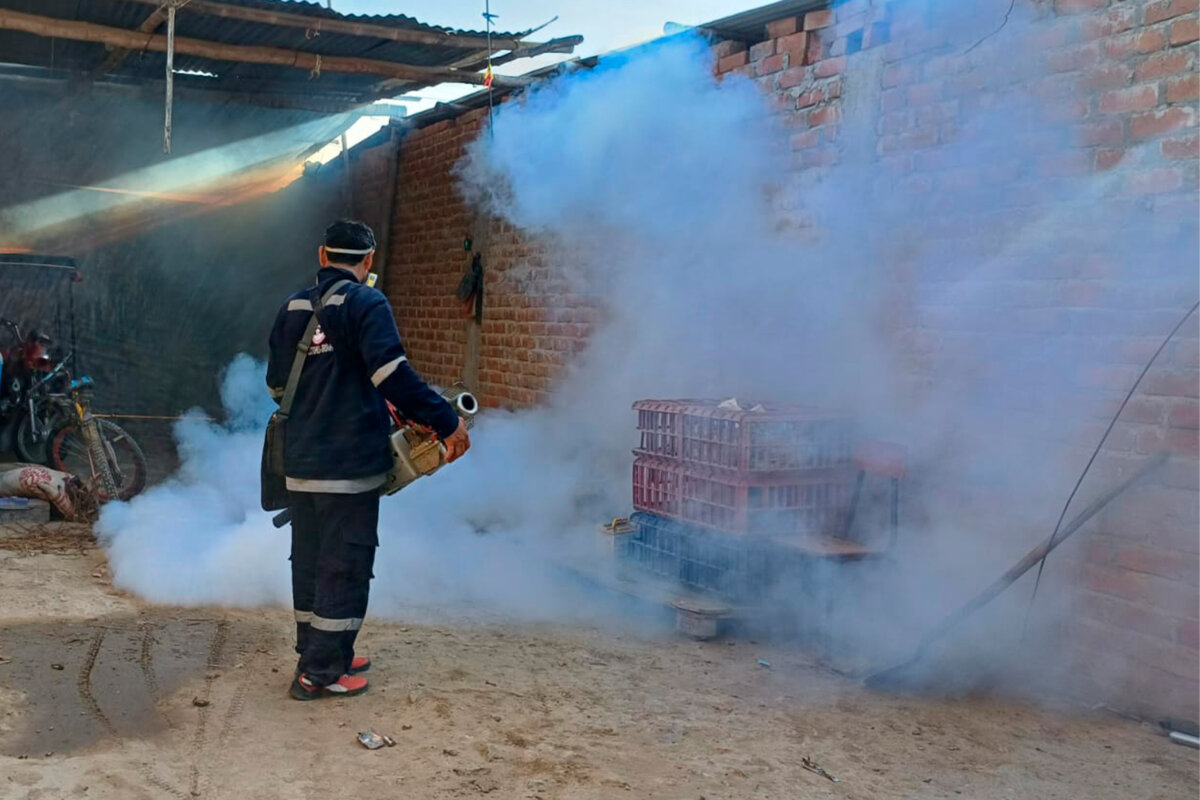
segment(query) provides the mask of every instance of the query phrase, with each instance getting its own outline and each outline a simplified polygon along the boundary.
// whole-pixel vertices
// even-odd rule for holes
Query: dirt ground
[[[736,800],[755,798],[915,798],[1145,800],[1197,797],[1197,752],[1170,743],[1149,726],[1107,716],[1069,714],[996,701],[948,701],[876,694],[814,665],[801,654],[752,642],[638,638],[597,630],[543,626],[415,626],[370,623],[359,641],[375,662],[370,693],[358,698],[299,703],[285,695],[293,663],[289,612],[151,607],[111,588],[102,552],[87,545],[86,530],[58,528],[0,540],[0,798],[122,800],[193,797],[282,800],[337,797],[586,800],[625,798]],[[365,728],[394,737],[397,746],[368,752],[354,738]],[[838,783],[804,768],[807,759],[825,769]]]

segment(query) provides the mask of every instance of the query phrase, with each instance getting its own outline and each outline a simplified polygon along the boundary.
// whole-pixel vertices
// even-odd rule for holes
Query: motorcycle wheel
[[[15,427],[14,438],[14,445],[17,455],[23,462],[42,465],[51,465],[51,444],[54,433],[43,423],[44,434],[39,438],[34,436],[32,417],[26,413],[21,418]]]
[[[128,432],[116,424],[106,419],[101,419],[97,422],[117,490],[117,498],[110,498],[102,486],[98,487],[101,503],[113,499],[128,500],[143,491],[147,482],[147,461],[140,447]],[[53,468],[76,475],[84,480],[95,477],[87,444],[77,427],[72,425],[60,429],[53,437],[50,455]]]

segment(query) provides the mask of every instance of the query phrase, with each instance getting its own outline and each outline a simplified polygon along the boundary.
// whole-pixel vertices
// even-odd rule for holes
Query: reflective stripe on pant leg
[[[294,611],[295,620],[297,623],[312,624],[314,616],[311,611],[303,611],[298,609]]]
[[[318,616],[314,614],[309,616],[311,624],[314,629],[329,632],[357,631],[361,628],[363,622],[363,618],[330,619]]]

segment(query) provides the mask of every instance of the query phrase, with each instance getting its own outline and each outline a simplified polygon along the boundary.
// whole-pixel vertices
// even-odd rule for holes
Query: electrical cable
[[[1184,324],[1200,306],[1199,301],[1189,309],[1167,335],[1146,364],[1124,398],[1086,464],[1064,505],[1049,541],[1046,551],[1039,561],[1034,587],[1026,613],[1022,633],[1023,639],[1028,629],[1029,618],[1036,599],[1046,560],[1055,543],[1059,532],[1071,504],[1109,435],[1143,379],[1166,346]]]
[[[1015,10],[1016,0],[1011,0],[1001,23],[996,29],[981,38],[968,48],[960,55],[968,54],[977,48],[989,39],[1000,33],[1008,23],[1013,12]]]
[[[493,125],[494,113],[494,93],[493,89],[494,77],[492,62],[493,51],[492,44],[492,34],[493,20],[497,17],[490,12],[490,0],[485,0],[485,10],[483,14],[485,21],[485,26],[487,42],[487,49],[486,86],[488,93],[488,126],[489,136],[494,135]]]

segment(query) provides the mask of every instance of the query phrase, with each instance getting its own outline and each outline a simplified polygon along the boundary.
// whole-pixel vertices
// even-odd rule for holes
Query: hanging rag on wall
[[[476,323],[482,323],[483,311],[483,298],[484,286],[482,261],[480,253],[475,253],[472,257],[471,264],[464,274],[457,289],[456,294],[459,301],[465,305],[465,315],[470,315],[472,310],[471,305],[473,300],[473,310]]]

